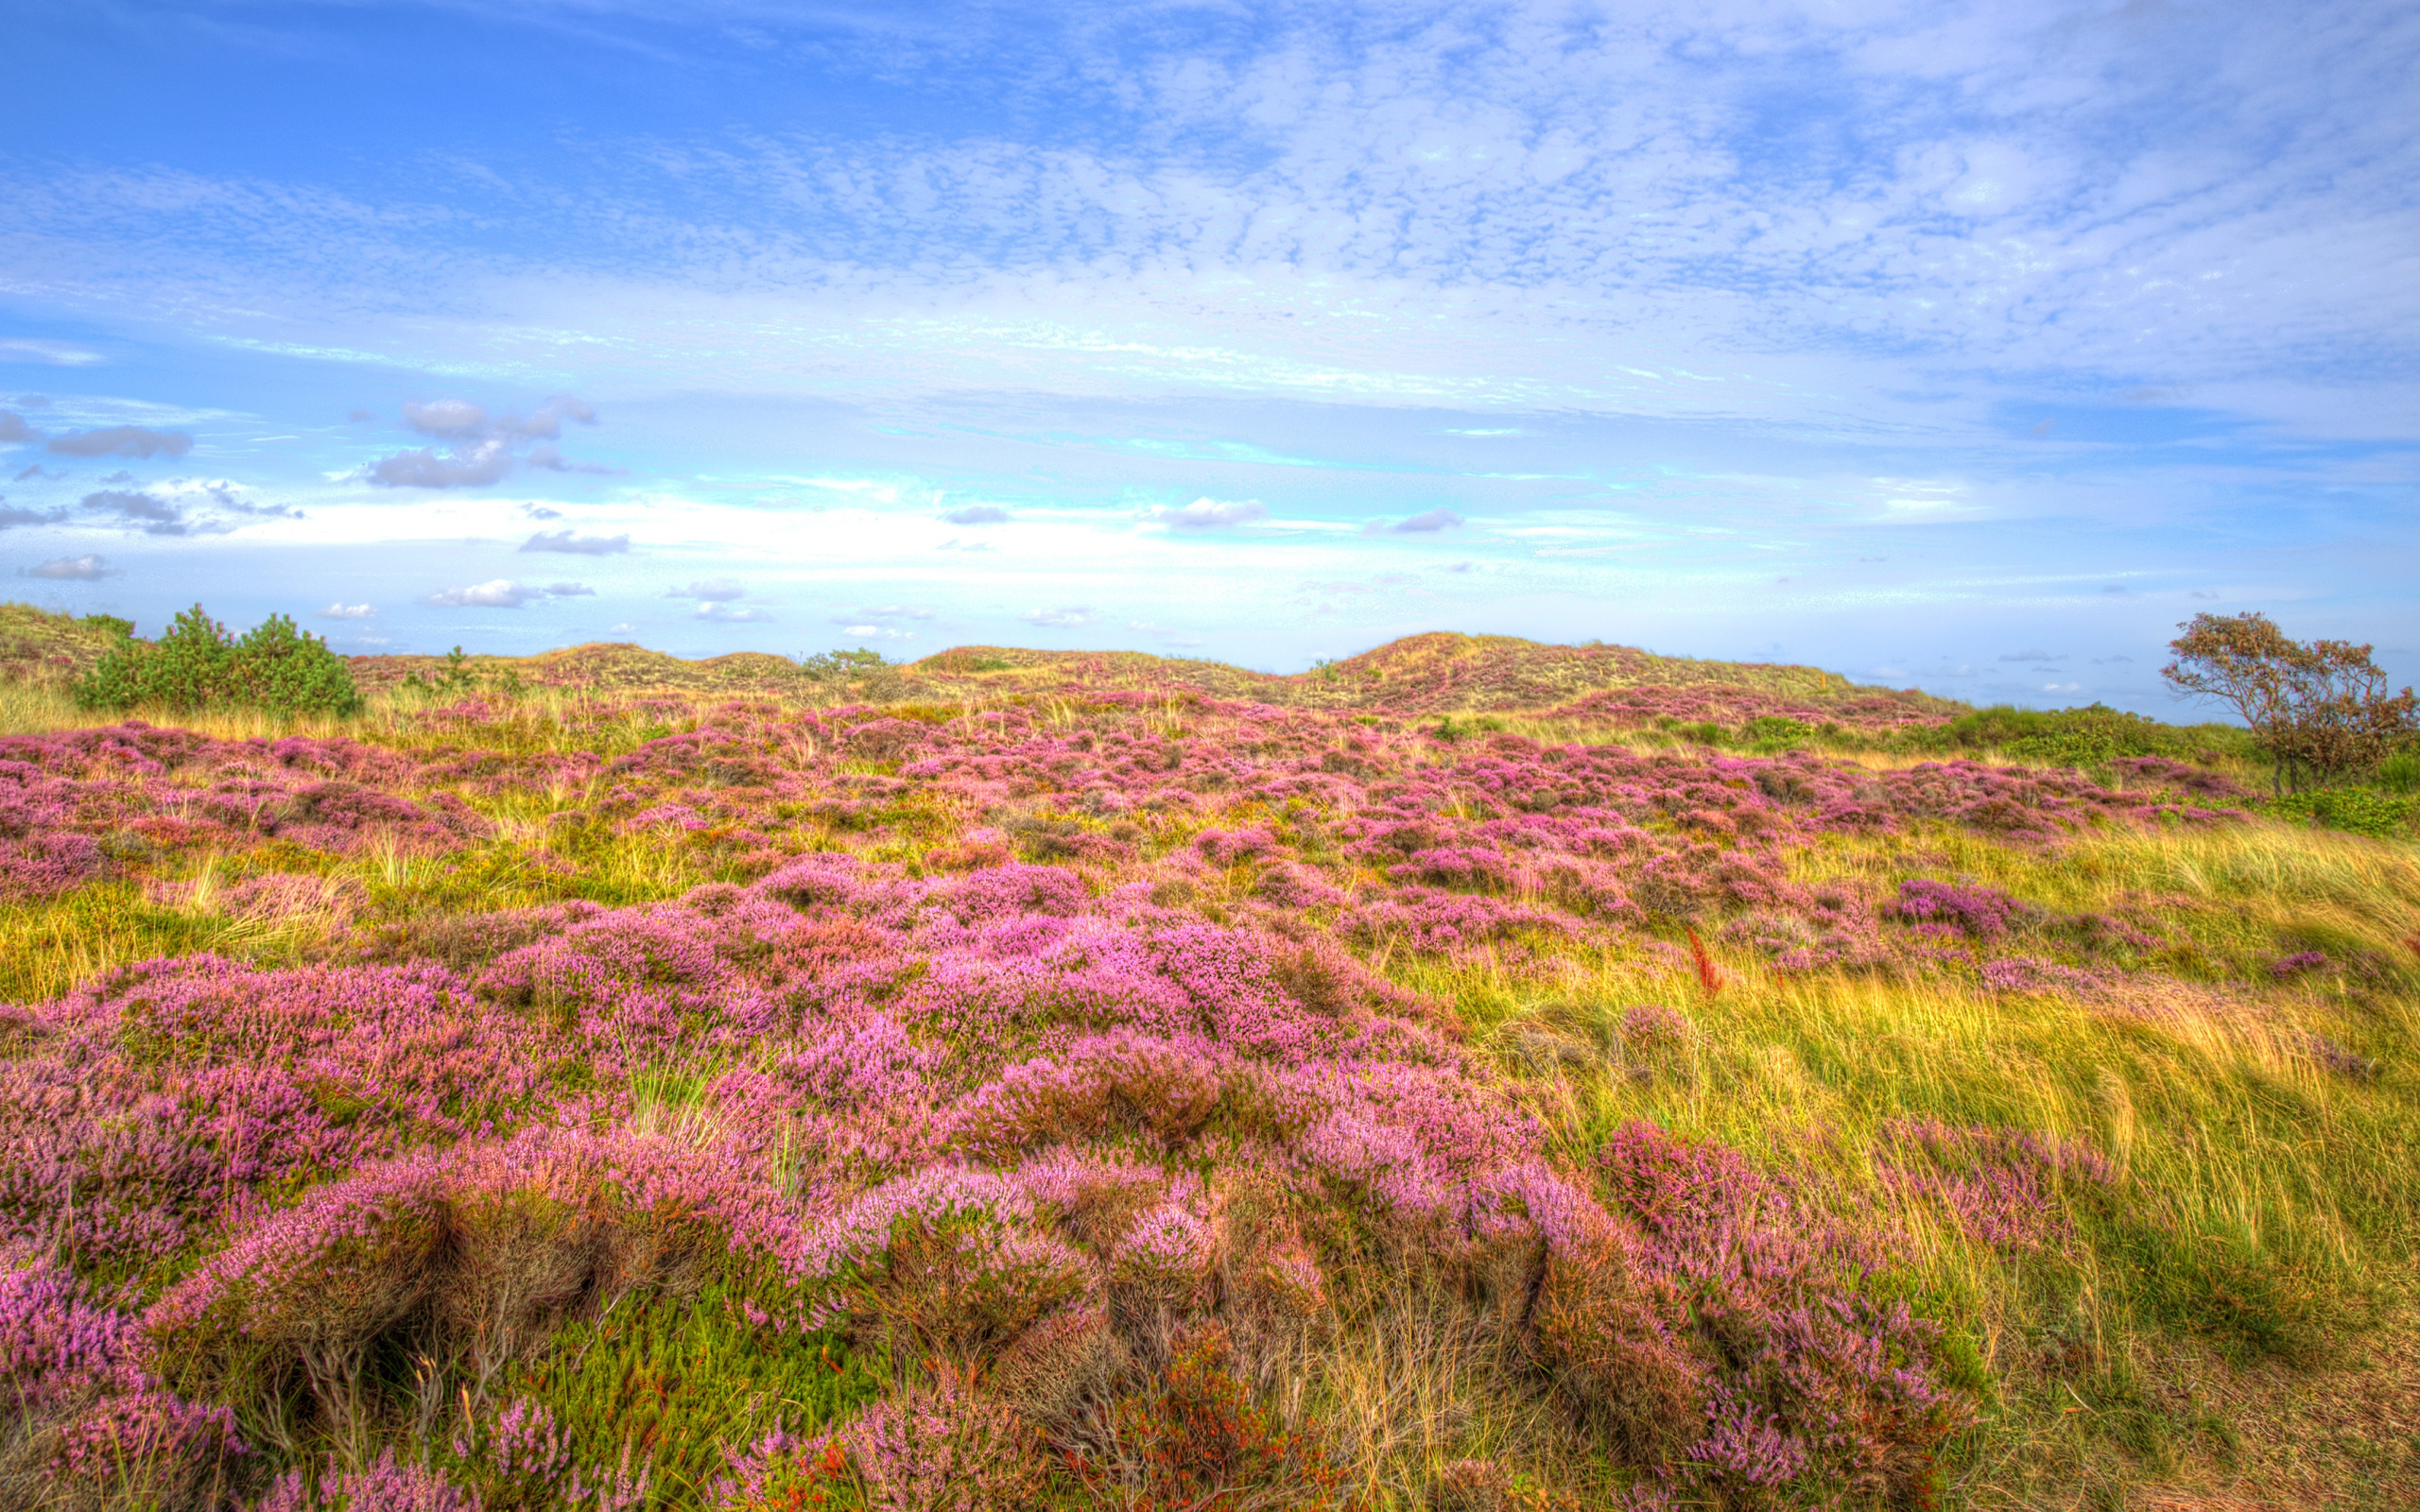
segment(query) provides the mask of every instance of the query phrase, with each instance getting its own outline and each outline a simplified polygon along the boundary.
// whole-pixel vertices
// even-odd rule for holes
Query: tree
[[[2263,614],[2224,615],[2202,613],[2178,627],[2185,632],[2169,645],[2175,658],[2162,671],[2163,678],[2181,692],[2229,706],[2240,716],[2276,764],[2276,786],[2298,782],[2304,768],[2328,778],[2366,769],[2411,743],[2420,728],[2420,704],[2410,686],[2390,696],[2386,673],[2372,661],[2372,646],[2339,641],[2294,642]]]

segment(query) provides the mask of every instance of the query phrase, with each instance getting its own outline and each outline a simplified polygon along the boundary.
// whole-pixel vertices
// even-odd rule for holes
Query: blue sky
[[[238,625],[284,610],[349,649],[522,651],[614,638],[686,654],[870,645],[904,657],[966,643],[1132,647],[1287,670],[1430,627],[1625,642],[1678,654],[1793,660],[1977,700],[2170,711],[2155,674],[2173,625],[2199,610],[2265,610],[2296,633],[2372,641],[2400,679],[2420,664],[2420,9],[2392,4],[1452,6],[646,4],[644,0],[132,4],[2,5],[11,43],[0,102],[0,570],[13,597],[158,624],[196,598]]]

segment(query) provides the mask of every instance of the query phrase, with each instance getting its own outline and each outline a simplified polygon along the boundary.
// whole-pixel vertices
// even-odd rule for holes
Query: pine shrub
[[[119,711],[149,705],[185,713],[215,708],[250,707],[285,714],[320,713],[343,715],[357,712],[361,702],[348,666],[319,638],[299,630],[290,617],[274,614],[237,639],[198,605],[176,615],[167,632],[150,644],[129,638],[114,645],[73,688],[78,705],[87,709]]]

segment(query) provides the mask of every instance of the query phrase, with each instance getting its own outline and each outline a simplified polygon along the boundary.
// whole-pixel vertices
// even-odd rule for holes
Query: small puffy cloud
[[[596,591],[587,585],[576,582],[557,582],[547,586],[544,593],[553,597],[595,596]]]
[[[1464,520],[1443,507],[1407,519],[1390,527],[1393,533],[1432,533],[1461,525]]]
[[[604,536],[579,536],[570,529],[534,533],[518,550],[524,553],[554,553],[591,556],[600,556],[626,553],[630,548],[629,535]]]
[[[544,442],[532,448],[525,459],[529,466],[563,472],[600,475],[617,475],[622,470],[605,464],[566,458],[552,442]]]
[[[508,420],[505,423],[519,434],[533,438],[554,438],[560,437],[562,421],[568,420],[584,424],[595,424],[597,418],[593,407],[576,396],[562,394],[551,397],[526,420]]]
[[[2076,693],[2082,691],[2081,684],[2076,682],[2061,683],[2052,682],[2043,684],[2041,690],[2045,693]]]
[[[929,621],[935,617],[935,610],[929,606],[887,605],[858,610],[854,614],[834,616],[834,622],[900,620]]]
[[[90,457],[108,456],[127,456],[147,458],[157,455],[182,457],[192,447],[192,437],[181,432],[160,431],[139,426],[117,426],[50,438],[46,450],[55,455]]]
[[[527,519],[545,521],[557,520],[562,517],[560,510],[533,503],[524,503],[518,507],[517,512]]]
[[[505,578],[497,578],[485,583],[441,591],[429,596],[426,602],[434,607],[468,607],[519,609],[527,603],[546,597],[546,590]]]
[[[936,549],[943,551],[954,551],[965,553],[988,553],[996,550],[991,543],[982,541],[963,542],[954,538],[944,541]]]
[[[1020,617],[1028,623],[1046,627],[1075,627],[1094,623],[1097,618],[1095,611],[1088,606],[1065,606],[1058,608],[1037,609]]]
[[[845,636],[862,640],[876,640],[881,639],[903,640],[913,638],[914,633],[873,624],[860,624],[844,626],[842,632]]]
[[[101,354],[60,342],[32,338],[0,338],[0,360],[43,363],[60,366],[83,366],[100,363]]]
[[[668,590],[664,596],[678,599],[692,599],[706,603],[726,603],[737,600],[745,595],[745,588],[735,580],[728,578],[717,578],[694,582]]]
[[[1203,497],[1181,507],[1173,508],[1163,507],[1152,511],[1150,520],[1181,530],[1212,529],[1254,523],[1268,518],[1268,509],[1257,500],[1223,501]]]
[[[709,601],[700,603],[692,617],[701,620],[727,623],[769,623],[773,617],[767,610],[752,607],[735,607],[726,602]]]
[[[379,486],[438,489],[487,485],[501,479],[510,469],[515,458],[500,440],[488,440],[445,454],[425,448],[399,453],[376,461],[369,471],[370,481]]]
[[[359,621],[373,618],[377,612],[372,605],[365,603],[349,607],[339,600],[318,611],[317,618],[344,621]]]
[[[91,581],[119,575],[122,570],[110,567],[105,557],[93,554],[51,558],[30,568],[20,569],[21,576],[38,578],[70,581]]]
[[[447,438],[478,436],[489,427],[488,414],[482,406],[460,399],[441,399],[427,403],[406,402],[402,407],[402,419],[406,424],[424,435]]]
[[[113,516],[121,523],[150,535],[172,536],[191,534],[193,526],[180,505],[154,497],[149,493],[112,490],[87,494],[80,503],[84,510]]]
[[[41,433],[28,426],[22,416],[12,411],[0,410],[0,443],[12,443],[28,441],[38,438]]]
[[[971,525],[1011,522],[1011,517],[1006,509],[991,505],[973,505],[943,512],[941,518],[946,522],[963,525]]]
[[[2048,662],[2066,659],[2064,653],[2050,653],[2037,649],[2028,649],[2016,652],[2002,654],[1997,660],[2006,662]]]
[[[67,511],[62,507],[41,511],[0,504],[0,529],[57,524],[67,519]]]

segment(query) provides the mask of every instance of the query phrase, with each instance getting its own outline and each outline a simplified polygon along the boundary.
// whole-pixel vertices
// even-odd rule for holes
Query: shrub
[[[198,606],[176,615],[168,631],[153,644],[126,639],[111,649],[72,689],[78,705],[87,709],[122,710],[148,704],[187,712],[216,707],[256,707],[283,713],[351,714],[361,706],[349,668],[319,638],[298,630],[291,618],[274,614],[238,639]]]
[[[2420,794],[2420,749],[2402,751],[2385,760],[2380,765],[2377,775],[2378,784],[2391,792],[2404,795]]]
[[[2420,814],[2420,797],[2397,797],[2359,788],[2325,788],[2289,795],[2276,802],[2272,811],[2281,817],[2300,820],[2321,827],[2388,839],[2408,832],[2416,814]]]

